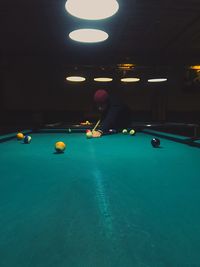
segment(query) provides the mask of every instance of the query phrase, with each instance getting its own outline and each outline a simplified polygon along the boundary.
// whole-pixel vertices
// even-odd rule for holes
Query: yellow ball
[[[64,151],[66,147],[65,143],[61,141],[59,141],[55,143],[55,150],[59,153],[65,152]]]
[[[135,130],[131,129],[133,130],[130,130],[129,134],[132,135],[136,134],[135,133]]]
[[[19,140],[23,140],[24,138],[24,137],[23,133],[17,133],[17,139]]]
[[[93,136],[92,131],[88,131],[86,134],[87,139],[88,138],[92,138]]]

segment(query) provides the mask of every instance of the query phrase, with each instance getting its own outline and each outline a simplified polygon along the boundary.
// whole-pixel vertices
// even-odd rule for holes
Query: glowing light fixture
[[[99,20],[107,18],[113,15],[117,12],[119,8],[119,3],[115,0],[68,0],[65,5],[65,10],[66,8],[67,12],[74,16],[82,19],[93,20]]]
[[[76,82],[82,82],[86,80],[84,77],[78,76],[70,76],[66,78],[67,81]]]
[[[94,78],[94,81],[101,82],[110,82],[114,79],[106,77],[105,77],[97,77],[99,78]]]
[[[163,82],[167,81],[167,78],[155,78],[153,79],[148,79],[148,82],[153,82],[151,83],[156,82]]]
[[[190,66],[190,69],[196,70],[200,70],[200,65],[193,65],[195,66]]]
[[[116,65],[118,66],[118,69],[123,70],[130,70],[134,68],[135,66],[135,64],[129,63],[122,63],[124,64],[120,64]]]
[[[122,78],[121,81],[124,82],[137,82],[141,80],[138,78],[133,78],[129,77],[131,78]]]
[[[93,29],[81,29],[73,31],[69,34],[69,37],[73,40],[78,42],[91,43],[95,43],[104,41],[108,38],[108,34],[105,32],[101,30]]]

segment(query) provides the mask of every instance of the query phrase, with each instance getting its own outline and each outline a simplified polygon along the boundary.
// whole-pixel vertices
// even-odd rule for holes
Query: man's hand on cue
[[[92,136],[95,138],[103,136],[101,135],[103,134],[99,131],[95,131],[97,130],[93,131],[92,132]]]

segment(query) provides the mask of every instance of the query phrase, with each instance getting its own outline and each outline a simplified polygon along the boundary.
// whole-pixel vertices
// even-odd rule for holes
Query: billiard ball
[[[122,132],[123,134],[127,134],[128,133],[127,129],[123,129]]]
[[[158,148],[160,145],[160,140],[157,138],[153,138],[151,141],[152,146],[156,148]]]
[[[88,131],[86,134],[86,136],[89,140],[90,137],[91,139],[93,135],[91,131]]]
[[[131,129],[129,133],[131,135],[135,135],[135,130],[133,129]]]
[[[29,144],[30,143],[32,138],[31,137],[31,136],[26,135],[23,140],[25,144]]]
[[[61,141],[59,141],[55,143],[55,148],[56,152],[61,153],[63,153],[66,147],[65,143]]]
[[[91,130],[90,129],[86,129],[86,133],[91,132]]]
[[[17,133],[17,135],[16,135],[18,140],[23,140],[24,138],[24,137],[23,133]]]
[[[115,129],[109,129],[109,134],[113,134],[117,132],[116,131]]]
[[[73,132],[72,131],[69,127],[68,132],[69,133]]]

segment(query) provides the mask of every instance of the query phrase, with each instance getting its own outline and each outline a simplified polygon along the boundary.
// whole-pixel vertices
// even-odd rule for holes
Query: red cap
[[[108,92],[102,89],[100,89],[96,91],[94,95],[94,101],[99,104],[103,104],[107,102],[109,97],[108,93],[106,93]]]

